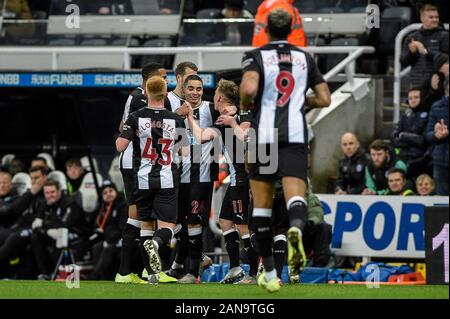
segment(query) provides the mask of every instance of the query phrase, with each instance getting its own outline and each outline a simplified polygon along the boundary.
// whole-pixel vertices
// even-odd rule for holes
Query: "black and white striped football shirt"
[[[218,129],[221,135],[223,148],[223,154],[228,165],[229,174],[230,178],[230,186],[237,186],[242,185],[248,183],[247,173],[245,172],[244,155],[245,143],[237,138],[233,130],[230,126],[216,125],[215,124],[215,128]],[[240,123],[240,117],[237,118],[238,124]]]
[[[252,112],[253,116],[252,127],[258,128],[257,133],[258,144],[265,144],[274,143],[275,138],[274,129],[278,129],[278,143],[308,143],[307,128],[304,112],[307,89],[325,81],[323,77],[311,56],[299,48],[291,45],[286,41],[274,41],[262,47],[245,53],[242,61],[243,71],[257,71],[260,76],[258,91],[255,101],[255,108]]]
[[[122,119],[123,123],[125,123],[131,113],[147,106],[147,98],[144,94],[144,90],[142,87],[138,87],[132,91],[128,97],[126,102]],[[133,146],[131,142],[126,150],[121,153],[120,156],[119,166],[121,170],[125,169],[133,169]]]
[[[180,141],[188,143],[187,137],[184,132],[184,123],[180,116],[163,108],[153,108],[147,107],[130,114],[125,124],[120,136],[133,142],[133,161],[136,168],[137,177],[137,185],[140,190],[177,187],[179,182],[179,176],[177,170],[177,166],[174,161],[175,156],[174,151],[175,143]]]
[[[218,180],[219,165],[218,161],[214,161],[214,157],[218,154],[213,154],[213,140],[202,144],[195,139],[189,128],[188,122],[186,118],[185,124],[191,144],[189,157],[183,157],[182,165],[180,165],[181,174],[181,183],[188,183],[211,182]],[[198,107],[194,109],[194,116],[197,120],[200,127],[205,128],[212,127],[220,114],[214,109],[214,104],[206,101],[203,101]],[[173,92],[169,92],[167,98],[165,105],[166,108],[170,108],[173,113],[183,104],[184,100]]]

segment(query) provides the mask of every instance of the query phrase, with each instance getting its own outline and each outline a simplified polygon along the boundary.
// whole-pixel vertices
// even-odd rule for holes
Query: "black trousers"
[[[305,229],[303,236],[303,242],[306,255],[312,255],[313,264],[311,265],[314,267],[325,267],[328,263],[331,256],[331,252],[330,248],[332,233],[332,226],[324,222],[317,225],[308,224]]]
[[[115,273],[117,272],[120,255],[120,249],[113,244],[104,247],[102,241],[95,244],[92,248],[94,265],[95,265],[93,273],[91,275],[91,279],[96,280],[108,280],[112,279]]]
[[[22,232],[27,230],[16,230],[7,229],[0,231],[0,262],[8,261],[9,259],[17,257],[22,255],[30,241],[30,236]]]
[[[34,230],[31,236],[31,244],[33,253],[37,266],[39,274],[43,274],[50,275],[53,270],[52,267],[56,266],[57,258],[58,258],[56,246],[56,242],[43,231],[41,230]],[[48,251],[50,250],[54,251],[51,253]]]

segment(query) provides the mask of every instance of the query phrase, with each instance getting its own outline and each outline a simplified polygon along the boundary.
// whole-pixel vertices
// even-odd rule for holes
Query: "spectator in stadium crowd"
[[[56,241],[61,235],[63,228],[68,230],[69,246],[73,253],[76,260],[79,260],[85,252],[89,228],[83,211],[73,199],[63,194],[58,182],[51,180],[47,180],[44,185],[45,204],[41,206],[35,218],[32,223],[32,231],[31,240],[32,250],[36,261],[39,274],[38,279],[43,280],[49,280],[52,269],[55,265],[60,251],[56,246]]]
[[[95,222],[96,229],[94,234],[89,237],[92,246],[95,268],[89,279],[100,280],[107,280],[112,279],[117,270],[112,268],[119,260],[122,232],[128,217],[128,204],[122,196],[118,192],[115,184],[108,180],[105,180],[102,185],[101,190],[103,200],[101,205],[100,210]]]
[[[446,79],[449,75],[449,58],[447,54],[439,54],[434,62],[435,68],[435,73],[433,74],[429,83],[422,88],[422,97],[423,97],[420,109],[423,111],[429,112],[432,104],[440,99],[445,93],[444,84]]]
[[[43,167],[46,169],[48,173],[52,170],[50,168],[48,165],[47,160],[43,157],[36,157],[31,160],[31,164],[30,166],[31,168],[36,167]]]
[[[436,191],[437,195],[449,195],[449,176],[448,163],[449,157],[448,136],[449,132],[448,128],[449,122],[449,79],[447,78],[445,82],[445,94],[441,99],[432,105],[426,130],[426,138],[429,143],[434,146],[432,154],[433,170],[433,178],[436,184]]]
[[[224,38],[221,42],[228,45],[241,45],[249,43],[251,39],[246,31],[240,29],[240,25],[235,23],[225,23]],[[244,0],[225,0],[224,9],[222,9],[221,14],[216,18],[227,18],[231,19],[236,18],[253,18],[253,15],[249,11],[244,9]]]
[[[83,179],[86,174],[86,173],[83,168],[82,164],[79,158],[74,158],[67,160],[65,164],[66,169],[67,181],[67,191],[69,195],[74,193],[77,192],[81,185]]]
[[[29,20],[33,19],[29,5],[27,0],[7,0],[2,15],[6,19]],[[17,40],[23,37],[28,37],[34,35],[35,27],[33,23],[15,23],[8,25],[4,25],[6,36],[12,40]]]
[[[13,187],[12,180],[12,176],[9,172],[5,171],[0,171],[0,230],[7,228],[15,221],[26,207],[21,207],[19,197],[16,191]]]
[[[422,174],[417,177],[416,182],[416,188],[418,195],[422,196],[426,196],[435,195],[434,191],[435,189],[435,185],[434,181],[430,175],[426,174]]]
[[[8,228],[0,229],[0,265],[4,265],[8,261],[22,255],[30,242],[31,230],[31,224],[37,212],[45,203],[45,199],[43,193],[43,186],[47,179],[46,170],[42,167],[35,167],[30,169],[31,184],[31,189],[19,197],[3,198],[3,202],[0,206],[1,215],[6,216],[12,224],[7,224]],[[6,180],[9,178],[6,175]]]
[[[389,189],[386,195],[391,195],[408,196],[415,195],[413,191],[414,190],[409,189],[404,170],[400,169],[394,167],[389,170],[388,175],[388,183]]]
[[[259,5],[255,18],[255,23],[252,46],[259,47],[269,43],[269,38],[267,30],[267,20],[269,13],[277,9],[283,9],[291,15],[292,26],[291,31],[287,39],[290,44],[303,47],[307,45],[307,39],[304,30],[300,14],[297,8],[293,4],[294,0],[265,0]]]
[[[384,195],[389,191],[387,175],[390,169],[395,167],[401,169],[406,173],[407,169],[406,163],[396,158],[392,149],[388,144],[381,140],[377,139],[370,144],[370,152],[371,160],[365,170],[365,188],[362,193],[364,195]]]
[[[358,139],[355,134],[348,132],[341,137],[341,148],[345,156],[339,161],[338,168],[338,175],[335,188],[335,194],[361,194],[365,187],[364,184],[365,168],[370,161],[370,155],[361,147]]]
[[[423,134],[427,125],[428,117],[428,113],[421,110],[421,90],[418,86],[410,89],[408,93],[408,105],[409,107],[401,117],[399,122],[392,133],[391,140],[398,158],[407,163],[408,171],[408,177],[413,179],[422,173],[426,172],[430,161],[429,157],[426,153],[428,146]]]
[[[404,43],[401,58],[401,63],[403,67],[411,66],[411,85],[422,87],[429,81],[434,71],[434,59],[441,53],[449,54],[449,37],[448,32],[443,27],[439,25],[439,13],[437,7],[426,3],[420,10],[420,19],[422,23],[422,28],[410,34],[406,39]]]
[[[25,163],[22,159],[15,157],[11,162],[9,166],[9,171],[14,178],[14,175],[20,172],[26,172],[26,167]]]
[[[248,10],[244,9],[244,0],[225,0],[224,7],[225,8],[221,11],[221,15],[217,18],[253,18],[253,16]]]

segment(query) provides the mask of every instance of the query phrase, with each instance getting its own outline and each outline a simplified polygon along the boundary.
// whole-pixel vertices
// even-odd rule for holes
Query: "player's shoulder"
[[[142,96],[140,95],[144,96],[144,90],[143,88],[139,86],[134,89],[133,90],[130,94],[132,97],[138,96]]]

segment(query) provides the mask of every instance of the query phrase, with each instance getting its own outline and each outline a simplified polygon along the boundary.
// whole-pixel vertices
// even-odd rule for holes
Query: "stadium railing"
[[[404,38],[410,33],[421,28],[422,24],[420,23],[416,23],[408,26],[401,30],[397,35],[395,41],[394,71],[394,84],[393,91],[394,111],[394,115],[393,120],[394,124],[398,123],[400,116],[400,104],[401,86],[401,82],[402,78],[409,74],[411,68],[410,66],[402,70],[400,59],[402,51],[402,47]],[[444,27],[449,31],[449,24],[444,24]]]

